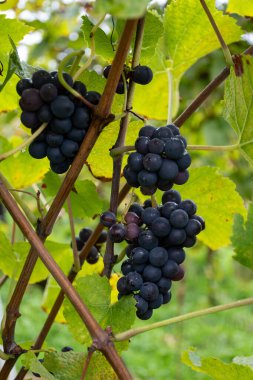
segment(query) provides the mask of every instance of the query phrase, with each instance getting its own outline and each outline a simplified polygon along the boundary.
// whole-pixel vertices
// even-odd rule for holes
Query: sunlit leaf
[[[236,13],[242,16],[244,16],[253,17],[253,4],[251,0],[245,0],[241,1],[237,0],[229,0],[227,10],[226,8],[226,12],[231,13]]]
[[[149,0],[127,0],[129,1],[121,0],[113,0],[115,1],[107,0],[97,0],[94,5],[94,13],[102,15],[102,14],[109,13],[113,16],[119,18],[127,19],[140,18],[144,13]]]

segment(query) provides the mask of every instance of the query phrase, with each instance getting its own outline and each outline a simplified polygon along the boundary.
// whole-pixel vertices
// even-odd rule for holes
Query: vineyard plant
[[[0,355],[0,380],[42,379],[47,380],[139,380],[187,380],[192,379],[253,380],[252,330],[253,281],[253,181],[253,56],[252,38],[253,4],[251,0],[180,0],[158,1],[140,0],[50,1],[0,0],[0,316],[1,320]]]

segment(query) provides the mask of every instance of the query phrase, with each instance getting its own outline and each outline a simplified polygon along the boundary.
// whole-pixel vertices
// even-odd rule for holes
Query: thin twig
[[[72,246],[74,261],[74,268],[75,272],[79,272],[80,268],[80,261],[78,253],[77,245],[75,235],[74,221],[71,203],[71,197],[70,194],[67,198],[67,207],[68,211],[69,219],[71,234]]]
[[[87,372],[92,356],[94,352],[94,349],[90,348],[88,348],[88,352],[87,356],[85,360],[84,366],[81,376],[80,380],[84,380],[86,376]]]

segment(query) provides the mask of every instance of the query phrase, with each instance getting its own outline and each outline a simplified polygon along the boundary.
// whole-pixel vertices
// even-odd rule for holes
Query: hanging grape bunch
[[[107,238],[107,233],[106,231],[102,231],[96,243],[90,250],[86,258],[86,261],[90,264],[94,264],[98,262],[100,256],[100,252],[103,244],[106,242]],[[80,252],[84,247],[86,243],[91,235],[93,231],[89,228],[83,228],[80,232],[78,237],[76,237],[76,243],[78,252]],[[71,244],[71,248],[72,246],[72,241]]]
[[[205,229],[205,223],[202,217],[196,215],[197,209],[196,204],[190,200],[182,200],[179,192],[175,190],[168,190],[163,194],[162,201],[162,205],[157,207],[152,207],[151,200],[146,200],[143,207],[136,203],[131,205],[125,217],[126,224],[116,223],[116,218],[111,215],[111,223],[107,223],[110,211],[101,215],[101,222],[109,227],[109,236],[113,242],[119,242],[125,240],[129,243],[126,249],[127,260],[123,261],[121,266],[121,270],[124,276],[120,278],[117,284],[120,298],[126,295],[133,294],[136,301],[137,315],[140,319],[148,319],[152,316],[153,310],[170,301],[171,297],[171,287],[172,281],[180,281],[184,276],[184,271],[181,265],[185,259],[185,254],[184,247],[192,247],[196,242],[196,235]]]
[[[125,66],[123,70],[123,74],[125,78],[126,82],[126,88],[128,91],[129,83],[129,79],[131,79],[136,83],[143,85],[148,85],[146,84],[150,83],[153,78],[153,73],[151,69],[147,66],[143,66],[139,65],[140,66],[136,66],[132,71],[129,67]],[[122,74],[116,89],[116,93],[120,94],[124,94],[124,80]],[[104,68],[103,73],[104,77],[107,79],[109,75],[109,73],[111,69],[111,65],[109,65]]]
[[[188,168],[191,163],[191,158],[188,152],[186,151],[187,143],[184,137],[180,135],[179,129],[174,124],[170,124],[164,127],[156,128],[152,126],[145,126],[140,129],[138,138],[135,143],[136,152],[131,153],[128,158],[128,162],[123,171],[124,176],[130,186],[135,187],[139,187],[144,195],[153,195],[157,189],[164,191],[171,189],[174,184],[181,185],[187,182],[189,175]]]
[[[33,75],[31,79],[21,79],[17,84],[16,91],[21,96],[19,104],[22,110],[21,117],[22,124],[31,129],[32,134],[44,123],[48,123],[46,129],[29,145],[29,152],[32,157],[38,159],[48,157],[52,171],[59,174],[66,172],[73,161],[85,136],[90,124],[92,115],[90,109],[77,98],[68,92],[62,85],[59,80],[57,71],[50,73],[44,70],[38,70]],[[73,82],[72,76],[64,72],[63,76],[66,82],[83,97],[91,103],[97,105],[100,99],[100,94],[94,91],[87,92],[86,86],[82,82],[78,81]]]

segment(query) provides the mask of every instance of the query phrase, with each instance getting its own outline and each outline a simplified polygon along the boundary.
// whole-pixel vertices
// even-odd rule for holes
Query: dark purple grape
[[[20,117],[22,124],[28,128],[34,129],[38,130],[36,129],[42,124],[39,120],[37,114],[38,113],[32,112],[23,111],[21,114],[21,117]]]
[[[156,309],[160,307],[163,303],[163,295],[161,294],[159,294],[157,299],[148,303],[149,310],[150,309]]]
[[[132,258],[132,263],[135,265],[144,264],[148,261],[149,257],[149,252],[145,249],[141,247],[137,247],[132,250],[131,260]]]
[[[126,232],[125,239],[128,241],[136,241],[138,238],[140,232],[140,228],[137,224],[133,223],[128,223],[126,227]]]
[[[52,120],[53,116],[49,106],[45,104],[46,105],[42,105],[38,111],[37,114],[39,120],[43,123],[48,123]]]
[[[110,227],[114,224],[116,223],[116,217],[115,213],[114,213],[110,211],[106,211],[100,215],[100,223],[101,223],[106,227]]]
[[[136,249],[136,245],[134,244],[129,244],[126,248],[126,254],[128,258],[131,258],[132,256],[132,252],[135,247]]]
[[[160,237],[164,237],[168,235],[169,235],[171,228],[169,221],[166,218],[162,217],[158,217],[152,222],[151,226],[151,230],[154,234],[155,236]]]
[[[152,138],[153,134],[156,129],[155,127],[149,125],[145,125],[147,126],[142,127],[139,132],[139,137],[142,136]]]
[[[165,180],[173,180],[178,174],[178,167],[175,161],[168,159],[163,159],[163,160],[162,164],[158,173],[159,177]]]
[[[182,141],[186,150],[187,147],[187,142],[185,138],[183,136],[179,135],[176,137],[176,138]]]
[[[94,264],[98,262],[99,258],[99,253],[96,247],[94,245],[89,252],[86,258],[86,261],[90,264]]]
[[[82,243],[86,243],[87,239],[88,240],[92,233],[92,230],[89,228],[83,228],[79,233],[79,238],[84,242]]]
[[[129,210],[127,211],[135,213],[140,217],[142,216],[143,207],[137,203],[133,203],[129,208]]]
[[[173,134],[170,129],[169,129],[165,127],[159,127],[161,128],[157,128],[153,136],[154,137],[160,139],[168,139],[172,137],[173,135]]]
[[[71,140],[65,139],[62,144],[60,148],[63,155],[67,157],[75,157],[75,156],[79,149],[79,145],[75,142]]]
[[[137,317],[142,320],[147,320],[151,318],[153,313],[153,310],[151,309],[149,309],[144,313],[143,314],[138,311],[136,313]]]
[[[165,143],[161,139],[155,138],[151,140],[150,140],[148,144],[148,149],[150,153],[158,154],[160,155],[164,151]]]
[[[127,289],[131,291],[131,292],[135,291],[140,290],[141,287],[143,283],[143,281],[142,277],[139,273],[135,272],[131,272],[126,275],[126,285]]]
[[[140,222],[140,216],[139,216],[134,212],[129,211],[125,214],[124,219],[125,220],[127,224],[132,223],[139,224]]]
[[[153,185],[151,186],[141,186],[140,188],[140,192],[141,190],[142,194],[149,196],[154,194],[157,190],[157,186]]]
[[[143,204],[143,209],[145,209],[149,207],[152,207],[152,200],[150,199],[146,199]]]
[[[52,79],[50,73],[45,70],[39,70],[35,72],[34,72],[32,76],[32,81],[33,85],[36,89],[40,89],[44,84],[50,83]]]
[[[180,135],[180,133],[179,129],[176,125],[171,123],[171,124],[166,125],[166,127],[170,129],[170,130],[173,134],[175,136]]]
[[[188,200],[185,200],[179,203],[179,208],[187,212],[188,215],[191,216],[195,214],[197,210],[197,206],[196,205],[193,201],[186,199]]]
[[[62,85],[59,79],[57,71],[53,74],[53,76],[51,72],[52,82],[55,86],[56,86],[60,94],[64,94],[68,95],[69,93],[67,89]],[[63,77],[65,81],[71,87],[73,87],[73,80],[71,76],[67,73],[63,73]]]
[[[67,160],[63,162],[57,164],[50,162],[50,166],[53,172],[55,172],[57,174],[62,174],[66,172],[68,170],[69,166],[70,166],[68,161]]]
[[[143,278],[146,282],[155,282],[159,281],[162,275],[162,272],[160,268],[154,266],[149,264],[149,265],[146,266],[142,274]]]
[[[150,172],[155,172],[159,170],[163,162],[163,160],[161,156],[157,154],[151,153],[149,153],[145,155],[143,159],[143,165],[146,170]]]
[[[173,246],[177,246],[181,245],[185,241],[186,235],[184,229],[180,229],[172,228],[170,232],[169,237],[170,245]]]
[[[139,65],[133,69],[132,76],[132,80],[136,83],[143,85],[150,83],[153,78],[153,73],[151,69],[147,66],[143,66]]]
[[[127,163],[131,170],[138,172],[143,169],[143,155],[137,152],[134,152],[129,155]]]
[[[149,138],[144,136],[139,136],[141,137],[138,137],[135,143],[135,147],[137,152],[142,154],[144,155],[148,153],[149,152],[148,148],[148,144],[150,140]]]
[[[200,233],[202,229],[202,226],[200,222],[194,219],[190,219],[188,222],[188,223],[185,228],[185,231],[188,236],[192,237]]]
[[[151,225],[154,220],[159,217],[160,217],[160,213],[158,209],[156,208],[150,207],[146,207],[148,208],[143,209],[141,216],[141,218],[144,223],[148,225]]]
[[[125,88],[124,83],[123,81],[119,81],[119,82],[116,89],[116,93],[119,94],[124,94],[125,92]],[[127,84],[126,82],[126,90],[128,90],[129,86],[128,82]]]
[[[61,119],[69,118],[73,113],[75,108],[74,104],[67,96],[61,95],[59,96],[58,96],[52,101],[50,105],[52,113],[53,113],[56,118]]]
[[[179,281],[183,279],[185,274],[184,269],[180,266],[179,265],[179,270],[177,274],[175,276],[171,277],[171,280],[175,281]]]
[[[181,209],[177,209],[173,211],[172,211],[170,215],[170,219],[169,220],[171,225],[176,228],[183,228],[188,225],[187,224],[189,220],[188,214],[183,210]]]
[[[47,156],[51,163],[56,164],[58,164],[65,161],[66,159],[66,158],[62,153],[59,147],[56,147],[48,146],[47,151]]]
[[[140,185],[144,187],[154,186],[156,184],[157,180],[157,174],[152,172],[153,173],[146,171],[148,170],[141,170],[138,174],[138,180]]]
[[[79,129],[85,130],[88,129],[90,123],[91,117],[90,119],[90,114],[89,109],[84,106],[80,107],[76,107],[74,112],[71,118],[73,127]]]
[[[146,264],[133,264],[132,266],[134,271],[138,272],[138,273],[142,274],[146,266]]]
[[[159,179],[157,183],[157,187],[162,191],[166,191],[171,189],[173,186],[173,182],[170,180]]]
[[[64,139],[64,138],[62,134],[58,134],[52,131],[49,131],[46,135],[46,143],[51,147],[59,147],[62,143]]]
[[[197,215],[193,215],[189,218],[192,219],[194,219],[200,222],[202,227],[202,230],[206,229],[205,228],[205,222],[203,218],[201,216]]]
[[[159,281],[157,283],[158,289],[159,287],[159,292],[163,294],[165,294],[170,290],[171,286],[171,280],[167,278],[163,277],[161,277]]]
[[[75,90],[84,97],[86,95],[87,89],[85,85],[85,84],[80,81],[75,81],[73,85],[73,89]]]
[[[196,236],[187,236],[183,243],[183,246],[187,248],[193,247],[196,243],[197,239],[196,240]]]
[[[38,90],[34,88],[31,88],[27,89],[22,92],[22,96],[19,103],[22,110],[24,111],[33,112],[38,111],[43,104],[43,102],[41,98]]]
[[[157,247],[153,249],[152,249],[149,254],[149,260],[152,265],[157,267],[161,267],[167,262],[168,258],[168,253],[166,249],[162,247]]]
[[[178,264],[179,264],[183,263],[185,259],[185,253],[183,249],[181,248],[176,247],[172,247],[167,250],[168,254],[169,261],[170,259]]]
[[[96,245],[99,245],[105,243],[107,239],[107,231],[103,230],[105,231],[102,231],[97,241],[96,240]]]
[[[149,302],[157,299],[159,295],[159,290],[156,284],[155,284],[151,282],[146,282],[144,283],[143,283],[142,287],[141,287],[139,295],[145,300]]]
[[[181,202],[181,197],[179,192],[175,190],[172,189],[165,192],[162,197],[162,202],[163,206],[166,202],[174,202],[178,204]]]
[[[166,202],[161,208],[161,215],[166,218],[169,219],[172,212],[178,208],[178,205],[174,202]]]
[[[191,164],[191,155],[190,157],[189,153],[185,152],[183,156],[179,159],[178,158],[177,163],[179,170],[180,171],[184,171],[184,170],[189,168]]]
[[[80,237],[76,237],[75,239],[78,252],[79,251],[81,251],[84,246],[84,243],[78,238]],[[73,248],[72,240],[70,244],[71,248]]]
[[[167,261],[162,268],[162,273],[164,277],[169,278],[173,277],[174,276],[178,273],[179,270],[179,266],[175,261],[171,260],[167,260]]]
[[[34,158],[38,159],[42,159],[42,158],[46,157],[47,153],[47,144],[44,142],[35,142],[33,141],[29,146],[28,150],[30,155]]]
[[[125,276],[123,277],[122,277],[118,280],[117,285],[117,290],[118,290],[120,294],[125,295],[127,295],[131,293],[127,287],[127,281]]]
[[[124,225],[119,223],[120,224],[115,224],[111,226],[108,233],[109,235],[110,240],[115,243],[119,243],[123,241],[125,237],[126,233],[126,230]]]
[[[141,297],[141,296],[137,294],[135,295],[134,296],[134,297],[136,301],[136,305],[135,305],[139,313],[142,314],[146,313],[148,309],[148,302]]]
[[[138,238],[138,242],[141,247],[146,249],[149,250],[150,250],[158,246],[158,240],[150,230],[145,230],[140,233]]]
[[[108,66],[104,67],[103,72],[103,76],[107,79],[109,75],[109,73],[111,69],[111,65],[106,65]]]
[[[130,260],[126,260],[122,263],[121,267],[121,271],[123,275],[127,275],[128,273],[133,272],[133,267]]]
[[[85,136],[86,132],[85,130],[74,128],[73,128],[66,134],[66,138],[70,140],[74,141],[78,143],[81,143],[83,140]]]
[[[58,95],[58,91],[55,85],[51,83],[47,83],[43,85],[42,86],[40,89],[40,95],[43,101],[47,103],[49,103],[53,101],[57,96]]]
[[[169,290],[167,293],[163,294],[163,304],[166,304],[170,302],[171,298],[171,293]]]
[[[73,351],[73,348],[69,346],[66,346],[62,348],[61,351],[62,352],[66,352]]]
[[[61,119],[55,118],[50,122],[50,126],[53,132],[62,134],[66,134],[70,132],[72,127],[72,123],[70,118]]]
[[[23,78],[25,79],[22,79],[18,81],[16,86],[16,90],[18,94],[19,95],[21,96],[24,90],[28,89],[33,87],[31,80],[27,78]]]
[[[128,184],[133,187],[139,187],[138,177],[138,173],[137,173],[131,169],[127,164],[124,168],[123,173],[124,176]]]
[[[85,94],[85,99],[91,103],[95,105],[97,105],[99,103],[101,96],[102,95],[95,91],[90,91]]]
[[[174,183],[178,185],[182,185],[186,183],[187,182],[189,178],[189,174],[188,170],[184,170],[184,171],[178,173],[178,174],[174,179]]]

